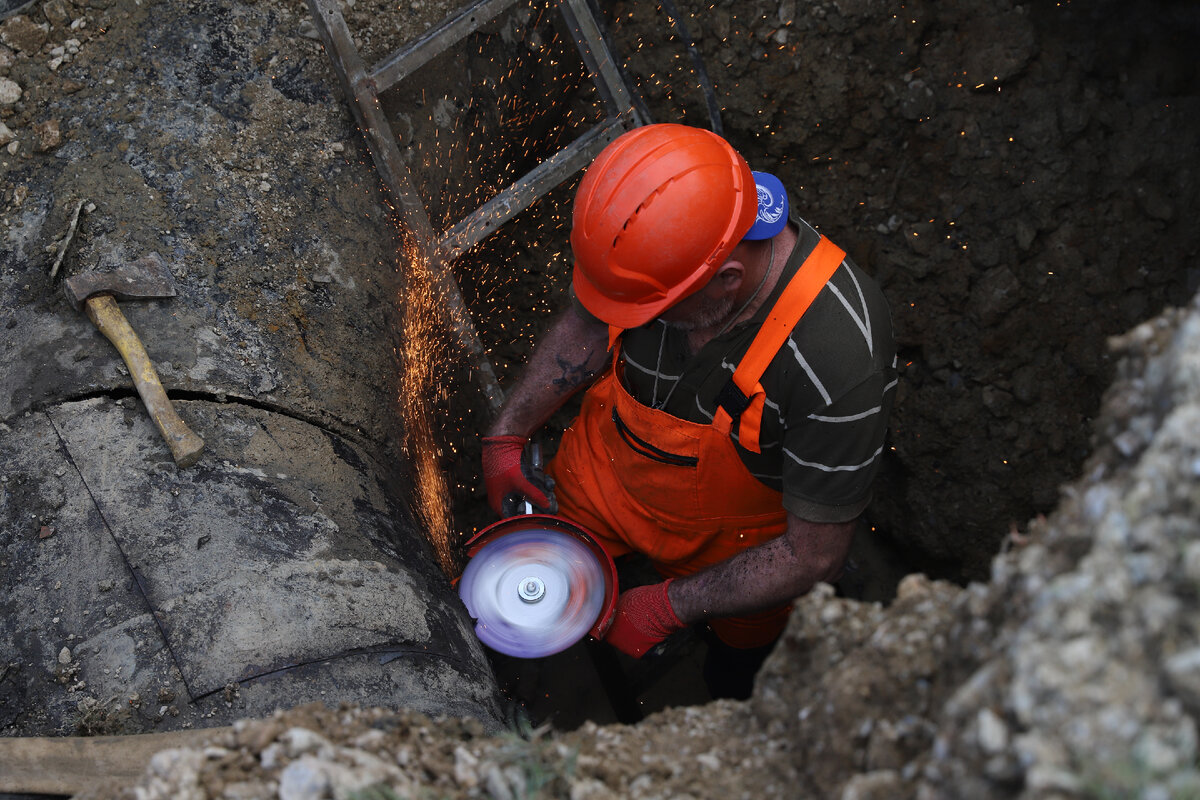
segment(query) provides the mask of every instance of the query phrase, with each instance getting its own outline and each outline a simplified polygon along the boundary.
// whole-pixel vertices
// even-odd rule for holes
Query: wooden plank
[[[193,747],[231,729],[227,727],[122,736],[74,737],[0,737],[0,792],[60,795],[73,795],[94,787],[98,782],[112,780],[127,786],[141,778],[153,755],[163,750],[182,747]]]

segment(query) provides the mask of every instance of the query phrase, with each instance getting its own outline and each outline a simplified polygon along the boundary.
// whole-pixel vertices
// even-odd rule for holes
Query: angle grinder
[[[482,530],[467,543],[468,563],[458,582],[458,592],[471,617],[476,620],[476,634],[482,643],[498,652],[520,658],[540,658],[565,650],[588,634],[601,639],[611,623],[615,612],[618,590],[617,570],[611,557],[586,530],[565,518],[551,514],[533,513],[532,505],[526,504],[528,513],[507,517]],[[540,460],[534,456],[535,468],[540,470]]]

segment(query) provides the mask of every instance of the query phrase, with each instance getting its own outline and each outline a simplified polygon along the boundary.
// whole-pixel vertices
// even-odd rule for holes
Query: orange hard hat
[[[575,197],[571,243],[575,261],[573,288],[577,299],[596,317],[614,327],[629,328],[643,325],[708,282],[755,222],[758,201],[755,181],[745,160],[721,137],[707,130],[666,123],[641,127],[625,133],[606,146],[585,173]]]

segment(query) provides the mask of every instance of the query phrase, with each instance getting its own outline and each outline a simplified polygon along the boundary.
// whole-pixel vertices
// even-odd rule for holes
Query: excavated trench
[[[683,28],[652,2],[622,2],[607,7],[601,20],[646,118],[712,127],[714,94],[723,131],[754,165],[780,173],[802,213],[879,279],[892,303],[902,374],[883,474],[841,591],[851,597],[889,602],[901,576],[916,571],[962,583],[986,578],[991,557],[1034,518],[1057,505],[1059,485],[1073,477],[1089,453],[1092,419],[1112,375],[1105,342],[1167,305],[1184,305],[1200,286],[1200,274],[1188,266],[1198,241],[1181,216],[1198,199],[1193,148],[1198,117],[1188,36],[1200,23],[1194,9],[1172,1],[1134,12],[1117,3],[1036,5],[970,3],[947,9],[919,3],[679,4]],[[502,385],[514,378],[529,349],[567,297],[571,180],[452,266]],[[498,98],[488,81],[446,87],[434,69],[417,83],[437,112],[423,115],[410,104],[403,120],[417,142],[438,142],[410,160],[427,205],[445,225],[541,157],[504,124],[505,113],[544,89]],[[645,675],[625,661],[614,668],[633,689],[615,709],[575,701],[580,681],[603,681],[585,653],[568,654],[539,666],[493,658],[501,677],[538,715],[569,727],[583,717],[628,719],[660,705],[704,700],[694,673],[700,642]],[[488,416],[466,391],[449,391],[435,415],[449,421],[456,520],[467,530],[489,523],[477,476],[477,432]],[[573,130],[597,102],[581,75],[576,97],[541,106],[560,129]],[[545,87],[550,81],[529,68],[505,74],[518,87]],[[549,451],[572,413],[569,407],[548,426],[542,441]],[[485,147],[479,146],[483,106],[500,109]],[[545,147],[545,120],[524,123]],[[453,376],[456,386],[470,386],[470,369]],[[458,184],[455,177],[468,172],[479,179]]]
[[[580,685],[603,678],[586,652],[539,665],[506,663],[482,652],[426,538],[397,398],[405,392],[428,392],[456,530],[462,537],[489,521],[478,476],[478,432],[488,416],[470,365],[442,340],[432,386],[405,386],[406,264],[387,199],[302,2],[210,3],[53,3],[2,22],[0,72],[23,91],[0,115],[19,147],[0,153],[4,234],[0,315],[0,479],[2,610],[0,717],[5,734],[111,732],[211,725],[311,699],[408,706],[502,722],[500,686],[564,728],[614,711],[573,702]],[[1197,206],[1195,11],[1189,4],[901,4],[864,2],[678,4],[711,78],[725,133],[755,166],[776,171],[793,192],[793,205],[879,279],[891,302],[903,369],[885,467],[845,594],[888,601],[900,576],[915,569],[960,582],[980,578],[1007,536],[1052,506],[1089,451],[1090,420],[1112,375],[1104,339],[1195,293],[1197,236],[1186,211]],[[404,155],[438,225],[512,179],[596,108],[556,24],[531,14],[479,32],[468,55],[419,73],[388,110],[410,135]],[[570,180],[452,266],[501,383],[508,382],[566,294]],[[48,271],[77,202],[91,202],[63,262],[69,273],[161,252],[179,282],[178,298],[127,306],[183,416],[208,440],[207,456],[191,471],[174,468],[109,345],[66,305]],[[603,18],[616,54],[653,120],[712,124],[686,45],[652,2],[606,3]],[[381,55],[425,29],[415,9],[400,26],[363,0],[344,9],[364,53]],[[685,649],[655,676],[638,675],[641,709],[704,699],[693,678],[696,650]],[[70,38],[75,52],[51,69],[53,49]],[[519,70],[488,53],[521,54]],[[569,410],[544,435],[550,450]]]

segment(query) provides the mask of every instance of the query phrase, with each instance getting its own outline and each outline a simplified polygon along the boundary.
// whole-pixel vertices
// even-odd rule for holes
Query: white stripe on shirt
[[[626,366],[630,366],[642,373],[649,376],[658,378],[659,380],[676,382],[680,379],[681,375],[669,375],[644,366],[631,359],[628,354],[623,352],[622,357]]]
[[[868,460],[856,465],[841,465],[835,466],[816,463],[803,460],[786,448],[783,451],[786,455],[798,464],[802,466],[814,468],[826,472],[850,472],[857,471],[871,465],[883,450],[882,445]]]
[[[881,406],[878,406],[856,414],[845,416],[826,416],[815,414],[809,414],[808,419],[820,422],[837,423],[854,422],[874,415],[881,412]]]
[[[846,270],[857,291],[862,309],[862,316],[858,314],[840,290],[830,281],[827,286],[839,300],[858,327],[864,337],[869,353],[873,356],[873,345],[870,318],[866,308],[865,298],[862,292],[861,287],[854,275],[852,270]]]
[[[832,400],[826,389],[815,374],[810,366],[804,357],[800,352],[794,340],[789,338],[788,343],[797,361],[813,383],[815,388],[819,391],[823,399],[825,406],[831,405]]]

